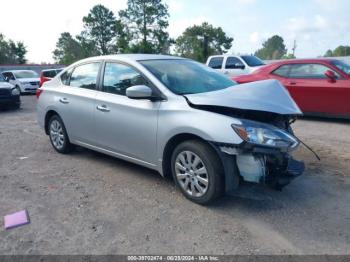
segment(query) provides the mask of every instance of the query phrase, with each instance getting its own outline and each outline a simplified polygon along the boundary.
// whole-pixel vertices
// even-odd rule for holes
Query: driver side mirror
[[[9,82],[10,78],[9,80],[9,77],[4,77],[5,81],[8,82]]]
[[[325,75],[328,79],[328,81],[333,83],[336,82],[337,78],[336,74],[332,71],[331,70],[327,70],[325,73]]]
[[[145,85],[135,85],[137,86],[132,86],[126,89],[126,96],[131,99],[150,99],[150,100],[155,98],[153,95],[152,89],[149,87]]]

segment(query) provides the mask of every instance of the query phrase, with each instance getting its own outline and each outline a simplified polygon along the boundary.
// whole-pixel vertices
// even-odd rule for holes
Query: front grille
[[[31,85],[35,85],[35,86],[40,84],[38,83],[40,82],[30,82]]]
[[[0,96],[8,96],[10,94],[10,90],[8,89],[1,89],[0,87]]]

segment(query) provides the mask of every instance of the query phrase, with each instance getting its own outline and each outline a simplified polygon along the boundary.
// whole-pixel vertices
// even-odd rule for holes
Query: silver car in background
[[[38,103],[37,108],[38,122],[49,136],[54,149],[60,153],[69,153],[75,144],[157,170],[163,176],[172,175],[176,184],[187,198],[199,204],[208,204],[224,194],[233,192],[239,185],[241,181],[269,184],[277,188],[283,187],[304,171],[304,164],[291,158],[291,154],[299,145],[299,141],[293,134],[290,124],[301,112],[286,90],[279,82],[272,80],[240,85],[208,67],[191,60],[170,56],[140,55],[119,55],[89,58],[73,64],[37,91]]]

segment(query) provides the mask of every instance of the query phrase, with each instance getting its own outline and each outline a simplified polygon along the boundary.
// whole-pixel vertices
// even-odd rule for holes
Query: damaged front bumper
[[[302,174],[305,169],[305,165],[303,162],[295,160],[292,156],[292,152],[283,152],[282,149],[250,144],[246,142],[238,146],[216,143],[215,145],[224,165],[226,177],[226,191],[231,191],[238,187],[239,179],[247,182],[267,184],[271,186],[275,189],[280,190],[294,179]]]

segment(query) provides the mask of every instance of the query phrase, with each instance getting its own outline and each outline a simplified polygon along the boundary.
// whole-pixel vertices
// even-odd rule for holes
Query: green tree
[[[170,44],[169,34],[166,30],[169,24],[168,21],[169,15],[168,10],[168,6],[161,1],[163,0],[128,0],[127,7],[125,10],[121,10],[119,14],[122,23],[125,27],[125,34],[122,39],[123,42],[131,41],[127,51],[139,53],[168,53]]]
[[[325,57],[332,57],[333,55],[333,54],[332,50],[328,49],[330,50],[327,50],[324,56]]]
[[[287,52],[287,50],[282,37],[277,35],[275,35],[263,42],[263,47],[255,52],[255,55],[264,60],[272,60],[281,59]]]
[[[27,50],[23,42],[18,42],[16,43],[12,41],[10,41],[10,44],[11,50],[14,55],[14,56],[16,63],[21,64],[25,64],[27,61],[25,55],[26,57]]]
[[[84,58],[84,51],[79,41],[78,41],[72,37],[70,33],[66,32],[62,33],[56,44],[56,48],[53,52],[53,57],[56,62],[60,64],[68,65],[77,61],[83,58]]]
[[[294,54],[290,53],[288,54],[283,56],[282,59],[295,59],[296,58]]]
[[[112,11],[102,5],[97,5],[92,8],[87,16],[83,17],[84,28],[85,42],[83,43],[90,45],[93,43],[96,45],[96,49],[101,55],[105,55],[109,54],[112,48],[112,45],[115,45],[116,41],[117,33],[117,21]]]
[[[327,51],[324,56],[327,57],[331,57],[346,56],[350,56],[350,46],[346,46],[340,45],[332,51],[333,50],[327,50]]]
[[[205,22],[200,25],[195,25],[186,29],[181,36],[176,39],[176,43],[175,52],[180,55],[184,57],[190,58],[201,62],[205,62],[210,55],[226,53],[232,46],[233,38],[227,36],[221,27],[216,28],[206,22]]]
[[[23,43],[24,42],[15,42],[11,40],[6,40],[4,36],[5,35],[0,34],[0,64],[8,63],[9,64],[22,64],[26,63],[26,59],[25,56],[27,52],[26,48]]]

